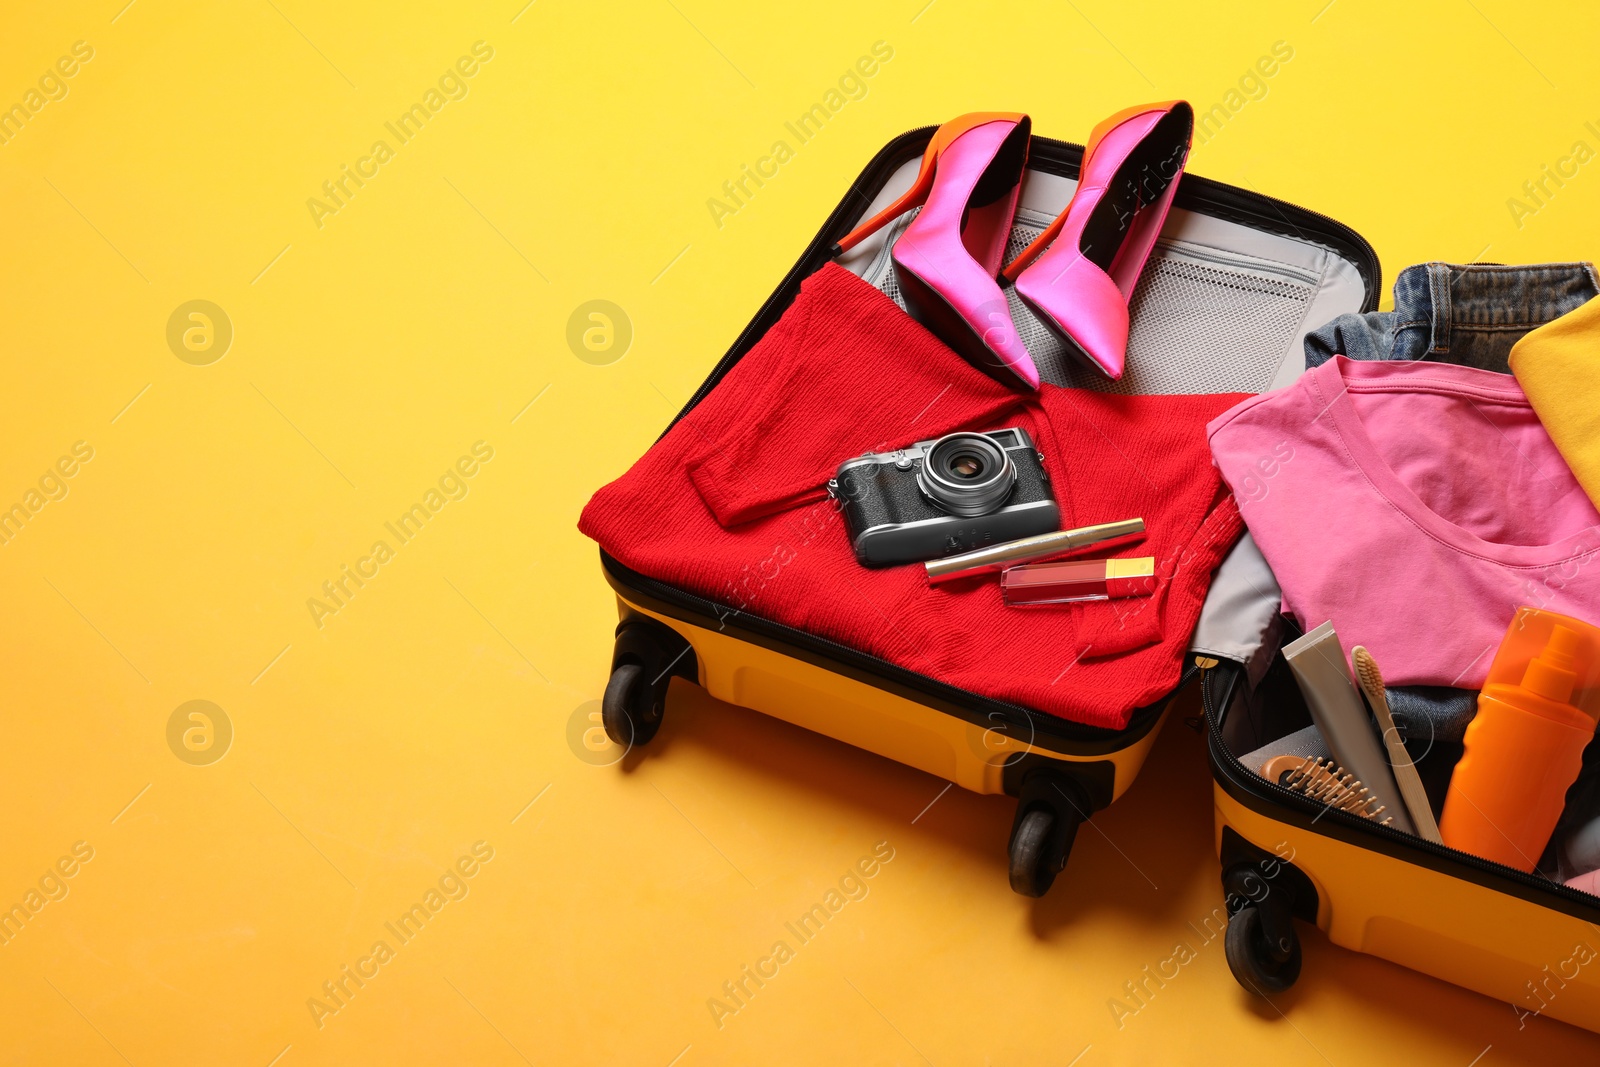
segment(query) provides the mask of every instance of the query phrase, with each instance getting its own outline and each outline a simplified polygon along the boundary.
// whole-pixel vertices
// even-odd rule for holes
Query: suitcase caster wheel
[[[1018,791],[1018,806],[1012,829],[1009,850],[1009,882],[1014,891],[1028,897],[1042,897],[1064,868],[1079,826],[1092,809],[1091,801],[1078,781],[1056,769],[1036,768],[1023,778]]]
[[[1067,852],[1055,846],[1057,813],[1048,808],[1036,808],[1025,813],[1018,822],[1012,836],[1009,852],[1009,882],[1014,891],[1027,897],[1041,897],[1048,891],[1058,873],[1065,867]]]
[[[602,725],[609,739],[626,750],[636,745],[646,745],[653,737],[661,724],[664,701],[660,699],[641,665],[636,663],[625,663],[613,669],[602,699]]]
[[[1292,928],[1276,945],[1270,944],[1263,928],[1258,908],[1249,905],[1231,917],[1225,937],[1225,953],[1228,964],[1235,978],[1245,989],[1258,995],[1285,991],[1293,985],[1299,976],[1302,963],[1302,954],[1299,939]]]

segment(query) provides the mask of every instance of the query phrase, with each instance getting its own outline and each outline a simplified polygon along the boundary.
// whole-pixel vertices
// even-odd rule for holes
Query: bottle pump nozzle
[[[1546,699],[1563,704],[1569,704],[1577,678],[1576,661],[1580,636],[1573,630],[1558,624],[1554,626],[1544,651],[1529,663],[1522,682],[1523,687]]]

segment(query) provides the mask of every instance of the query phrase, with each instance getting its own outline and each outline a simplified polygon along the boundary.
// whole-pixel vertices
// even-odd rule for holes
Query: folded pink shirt
[[[1216,463],[1238,500],[1242,515],[1282,588],[1283,611],[1306,630],[1331,619],[1344,647],[1367,645],[1390,685],[1427,684],[1479,688],[1516,607],[1528,604],[1600,623],[1600,515],[1568,468],[1513,377],[1474,368],[1431,362],[1353,361],[1340,356],[1305,374],[1294,386],[1247,400],[1212,421],[1207,430]]]

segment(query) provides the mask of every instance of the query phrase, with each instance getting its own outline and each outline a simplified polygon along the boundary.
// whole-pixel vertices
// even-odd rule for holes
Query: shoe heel
[[[1138,105],[1124,109],[1103,120],[1093,128],[1081,159],[1079,188],[1082,188],[1082,179],[1098,147],[1107,135],[1129,120],[1147,112],[1162,110],[1167,111],[1169,117],[1181,109],[1188,112],[1192,130],[1192,110],[1185,100],[1173,100],[1152,104]],[[1055,241],[1067,220],[1072,205],[1070,201],[1051,224],[1009,264],[1003,270],[1002,277],[1012,282]]]
[[[890,205],[858,226],[835,244],[834,255],[848,250],[874,234],[885,225],[912,209],[924,204],[932,188],[939,158],[947,147],[963,134],[974,128],[995,121],[1026,123],[1029,117],[1021,113],[977,112],[961,116],[938,127],[924,152],[918,174],[911,187]]]

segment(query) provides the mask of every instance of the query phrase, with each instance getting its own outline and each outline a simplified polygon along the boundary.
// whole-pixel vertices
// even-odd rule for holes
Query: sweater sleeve
[[[1025,399],[971,366],[893,304],[887,296],[836,264],[828,264],[805,282],[793,305],[688,417],[696,431],[685,462],[693,485],[722,526],[729,527],[820,499],[840,462],[870,451],[887,451],[969,426],[989,423]],[[828,358],[802,358],[823,349]]]
[[[1064,527],[1143,517],[1148,525],[1144,541],[1113,553],[1118,556],[1152,556],[1156,564],[1156,587],[1150,595],[1082,605],[1073,652],[1080,660],[1113,656],[1156,644],[1193,625],[1212,574],[1243,529],[1238,510],[1206,452],[1205,422],[1243,397],[1233,394],[1181,396],[1123,396],[1049,387],[1040,395],[1052,432],[1046,440],[1046,451],[1052,462]]]
[[[1245,529],[1234,498],[1223,488],[1217,503],[1187,540],[1175,545],[1156,561],[1156,587],[1151,596],[1121,602],[1127,606],[1088,617],[1080,634],[1086,658],[1115,655],[1160,641],[1169,635],[1169,604],[1176,601],[1198,606],[1203,600],[1214,572]],[[1181,625],[1192,630],[1195,618],[1188,618]]]

